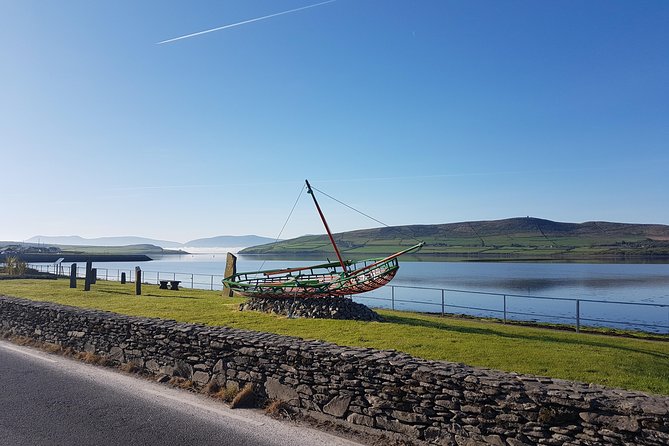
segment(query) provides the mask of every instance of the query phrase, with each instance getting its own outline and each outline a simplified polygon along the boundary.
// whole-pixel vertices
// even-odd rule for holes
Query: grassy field
[[[627,246],[618,241],[608,241],[585,238],[580,240],[568,240],[555,238],[555,244],[550,244],[545,241],[517,240],[512,243],[508,240],[501,240],[483,245],[475,240],[461,240],[445,241],[441,239],[425,238],[426,245],[417,253],[418,257],[463,257],[500,258],[509,257],[523,259],[533,259],[541,257],[576,259],[636,257],[669,257],[669,245],[665,242],[657,242],[645,247],[636,246],[643,241],[636,240]],[[285,242],[244,249],[240,254],[253,254],[293,256],[315,255],[324,256],[334,256],[334,252],[326,236],[308,236]],[[340,249],[348,258],[359,259],[386,255],[416,244],[414,240],[389,240],[378,242],[368,242],[344,235],[337,235],[335,238]]]
[[[529,217],[490,221],[469,222],[435,225],[416,225],[358,230],[335,234],[336,243],[347,258],[356,259],[392,253],[413,245],[419,240],[427,243],[418,254],[423,257],[518,258],[522,259],[553,258],[561,259],[639,257],[669,257],[669,225],[643,225],[601,222],[592,222],[580,224],[556,222]],[[329,240],[326,235],[310,235],[244,249],[239,252],[243,254],[298,255],[334,255]]]
[[[134,296],[134,284],[98,281],[90,292],[84,292],[80,283],[78,289],[70,289],[68,279],[54,280],[22,280],[0,281],[0,294],[110,311],[124,314],[171,319],[188,322],[235,327],[328,341],[343,345],[399,350],[425,359],[444,360],[497,369],[594,383],[669,395],[669,342],[576,333],[548,329],[505,325],[495,322],[434,316],[404,312],[378,311],[388,321],[383,323],[371,322],[301,319],[290,319],[274,315],[237,311],[241,298],[222,298],[219,292],[183,289],[177,292],[159,289],[154,285],[143,285],[143,296]]]

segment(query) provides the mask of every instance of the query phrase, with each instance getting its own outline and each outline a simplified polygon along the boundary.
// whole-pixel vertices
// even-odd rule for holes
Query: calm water
[[[393,305],[397,309],[431,312],[442,312],[442,292],[444,311],[482,316],[503,317],[506,299],[507,318],[514,319],[575,323],[576,302],[522,297],[527,296],[550,298],[579,299],[579,313],[582,325],[596,325],[640,328],[650,331],[669,332],[669,307],[617,304],[613,301],[669,305],[669,264],[616,264],[500,262],[400,262],[401,267],[391,285],[355,299],[370,306],[389,308]],[[174,278],[184,281],[181,286],[221,290],[221,281],[225,265],[225,253],[170,256],[140,264],[146,281],[153,282],[158,278]],[[244,271],[308,265],[314,261],[264,261],[255,257],[239,256],[238,271]],[[96,263],[100,277],[116,278],[119,270],[132,271],[137,264],[119,263]],[[438,290],[426,290],[406,287],[438,288]],[[608,301],[603,303],[591,301]]]

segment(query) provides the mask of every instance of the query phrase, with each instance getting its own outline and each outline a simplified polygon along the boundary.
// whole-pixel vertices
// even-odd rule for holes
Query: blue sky
[[[0,240],[23,240],[35,235],[137,235],[179,241],[224,234],[277,236],[306,178],[320,189],[390,225],[439,223],[530,216],[573,222],[596,220],[669,224],[669,26],[669,1],[463,1],[343,0],[162,45],[159,41],[317,3],[303,0],[136,1],[63,1],[3,0],[0,5],[0,130],[2,201]],[[282,237],[324,232],[307,195],[303,196]],[[334,232],[379,226],[325,198],[321,202]]]

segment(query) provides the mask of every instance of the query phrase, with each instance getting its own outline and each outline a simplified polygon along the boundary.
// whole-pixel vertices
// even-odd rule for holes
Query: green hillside
[[[632,257],[656,257],[669,256],[669,225],[634,224],[603,222],[565,223],[535,218],[526,217],[500,220],[467,222],[433,225],[415,225],[368,229],[334,234],[335,240],[347,258],[356,259],[372,256],[389,254],[415,244],[419,240],[427,242],[418,255],[425,256],[442,256],[458,258],[505,259],[561,259]],[[311,235],[241,250],[239,254],[263,254],[281,256],[302,256],[308,255],[332,257],[334,253],[326,235]]]

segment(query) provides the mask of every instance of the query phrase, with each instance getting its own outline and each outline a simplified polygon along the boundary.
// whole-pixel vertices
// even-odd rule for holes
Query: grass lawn
[[[487,321],[443,317],[396,311],[378,310],[387,323],[306,319],[291,319],[275,315],[237,311],[241,298],[222,298],[220,292],[184,289],[177,291],[161,290],[155,285],[143,285],[143,296],[134,296],[134,284],[98,281],[89,292],[84,292],[81,280],[77,289],[69,289],[69,279],[51,280],[0,280],[0,294],[132,315],[173,319],[180,321],[242,328],[334,342],[341,345],[393,349],[422,358],[466,363],[470,365],[586,382],[669,395],[669,342],[569,332],[539,328],[516,326]]]

